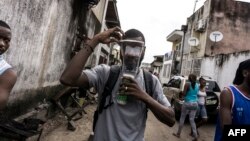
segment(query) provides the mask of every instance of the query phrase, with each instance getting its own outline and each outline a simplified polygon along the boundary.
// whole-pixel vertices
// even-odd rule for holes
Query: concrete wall
[[[250,32],[250,5],[249,3],[241,2],[237,2],[233,0],[211,0],[211,7],[210,14],[208,32],[208,36],[211,32],[215,31],[219,31],[223,34],[224,38],[214,46],[212,41],[208,38],[207,37],[206,55],[210,56],[211,55],[213,56],[217,54],[227,54],[237,52],[245,51],[249,50],[248,43]]]
[[[216,79],[221,89],[224,87],[229,85],[232,84],[233,80],[235,76],[236,70],[237,69],[240,62],[250,58],[250,51],[246,51],[248,52],[236,53],[225,55],[218,55],[214,57],[207,57],[202,60],[201,69],[201,75],[204,75],[212,77],[215,81]]]
[[[36,102],[51,94],[55,94],[60,88],[59,78],[69,59],[71,48],[74,42],[76,30],[79,25],[85,25],[80,30],[88,35],[93,35],[97,28],[95,21],[97,20],[87,20],[91,18],[91,12],[86,12],[82,0],[24,0],[20,1],[12,0],[0,0],[0,19],[6,21],[12,27],[12,35],[11,46],[6,55],[6,59],[14,68],[17,72],[18,78],[10,97],[9,103],[9,107],[13,106],[17,113],[29,107]],[[84,21],[92,21],[92,23],[86,22]]]
[[[189,17],[187,21],[188,25],[188,30],[186,34],[186,41],[189,37],[196,36],[200,41],[199,49],[194,51],[190,53],[191,47],[185,43],[186,48],[184,52],[185,54],[183,58],[184,65],[188,59],[189,60],[201,58],[205,57],[202,62],[201,71],[200,75],[206,75],[210,76],[218,81],[221,87],[225,86],[232,82],[235,72],[236,68],[238,67],[234,65],[250,56],[245,54],[249,50],[248,43],[250,32],[249,28],[250,16],[250,3],[236,2],[232,0],[207,0],[202,7],[198,10],[193,15]],[[211,31],[220,31],[224,37],[221,41],[216,43],[212,42],[209,38]],[[202,32],[195,32],[195,25],[199,19],[206,19],[206,30]],[[191,71],[186,71],[183,75],[188,75]]]

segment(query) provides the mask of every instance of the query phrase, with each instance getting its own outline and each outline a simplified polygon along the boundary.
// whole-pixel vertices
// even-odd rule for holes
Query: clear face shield
[[[120,44],[123,62],[123,75],[132,77],[133,78],[134,78],[139,69],[139,67],[141,59],[142,56],[141,56],[145,48],[145,45],[143,41],[131,40],[122,40],[118,43]]]

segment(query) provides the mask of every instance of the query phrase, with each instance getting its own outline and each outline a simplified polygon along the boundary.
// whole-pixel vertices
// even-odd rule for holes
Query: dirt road
[[[181,138],[176,138],[176,137],[172,135],[172,133],[177,131],[179,123],[177,121],[174,127],[169,127],[163,124],[157,120],[151,112],[149,112],[149,114],[147,122],[147,126],[145,136],[145,140],[148,141],[191,141],[192,139],[191,135],[190,137],[189,135],[191,128],[188,122],[185,125],[183,129],[181,134]],[[214,137],[215,125],[214,123],[208,123],[208,124],[204,126],[199,129],[199,135],[200,133],[199,141],[212,141]]]
[[[87,114],[81,119],[75,122],[77,128],[76,131],[71,131],[67,130],[67,124],[66,120],[63,115],[59,115],[56,119],[48,121],[46,126],[47,126],[42,135],[41,141],[87,141],[89,135],[91,131],[92,125],[92,119],[93,113],[95,109],[95,105],[91,105],[86,108]],[[176,122],[175,126],[171,128],[161,123],[155,118],[151,112],[149,112],[148,115],[147,126],[145,134],[145,140],[148,141],[188,141],[193,139],[189,136],[190,128],[189,124],[187,123],[184,128],[180,139],[173,136],[172,133],[176,131],[178,126],[178,122]],[[215,125],[213,124],[209,124],[205,126],[200,128],[200,136],[199,140],[202,141],[211,141],[213,140]],[[27,140],[30,141],[35,141],[35,138]]]

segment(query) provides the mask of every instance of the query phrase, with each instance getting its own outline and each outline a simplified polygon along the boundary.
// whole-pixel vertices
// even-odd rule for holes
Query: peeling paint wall
[[[215,80],[217,80],[218,84],[222,90],[225,86],[231,85],[235,76],[236,70],[237,69],[240,62],[245,60],[248,59],[249,59],[250,53],[250,51],[245,51],[247,52],[235,53],[224,55],[218,55],[214,57],[209,57],[203,58],[201,65],[201,75],[204,75],[212,77]]]
[[[28,0],[21,2],[16,1],[2,0],[1,3],[1,16],[3,20],[7,21],[10,25],[12,29],[12,35],[11,46],[6,56],[7,61],[14,66],[18,73],[18,79],[13,92],[17,94],[19,90],[26,89],[31,89],[48,86],[49,85],[58,85],[58,79],[60,75],[62,70],[65,66],[66,59],[64,56],[67,49],[70,45],[69,41],[73,39],[73,33],[68,32],[70,21],[70,17],[72,12],[71,5],[70,1],[62,1]]]
[[[71,47],[73,46],[77,29],[80,24],[80,32],[92,37],[97,32],[99,32],[100,24],[96,19],[93,19],[94,15],[90,10],[87,12],[82,0],[25,0],[21,1],[11,0],[0,0],[0,19],[6,21],[12,29],[12,36],[11,45],[5,57],[8,62],[12,65],[17,72],[18,78],[10,97],[9,103],[16,105],[26,104],[36,103],[34,101],[30,101],[32,98],[41,97],[35,100],[40,100],[47,95],[50,94],[48,88],[56,90],[60,86],[59,79],[61,74],[70,58]]]
[[[206,55],[209,56],[213,56],[217,54],[228,54],[236,52],[246,51],[249,50],[248,43],[250,32],[250,4],[248,3],[241,2],[237,2],[233,0],[211,0],[211,6],[209,23],[208,32],[208,36],[211,32],[215,31],[219,31],[223,34],[224,38],[214,46],[212,41],[208,38],[207,37]]]

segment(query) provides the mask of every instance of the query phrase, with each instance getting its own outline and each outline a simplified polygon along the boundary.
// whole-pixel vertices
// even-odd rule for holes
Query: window
[[[180,51],[181,49],[181,44],[177,44],[176,47],[176,51]]]
[[[99,63],[97,64],[107,64],[108,54],[108,52],[103,48],[101,48],[101,51],[99,59]]]
[[[166,75],[166,73],[168,65],[165,64],[164,66],[163,73],[163,77],[167,76]]]
[[[181,80],[182,79],[172,79],[168,82],[167,86],[169,87],[180,88]]]
[[[193,59],[192,69],[192,73],[198,76],[200,75],[201,63],[201,59],[195,59],[194,61]]]
[[[170,77],[171,73],[171,64],[167,65],[169,66],[167,70],[168,71],[167,76],[168,77]]]
[[[181,71],[182,75],[187,76],[189,75],[191,71],[192,61],[185,60],[183,61],[182,72]]]
[[[163,77],[170,77],[171,71],[171,64],[164,64],[163,75]]]
[[[172,52],[165,53],[164,57],[164,61],[172,60],[173,58],[173,52],[171,51]]]
[[[217,83],[214,81],[207,80],[206,89],[207,91],[220,92],[221,91]]]
[[[185,60],[183,61],[182,72],[183,75],[187,76],[191,73],[196,74],[194,75],[200,76],[201,64],[202,60],[200,59],[195,59],[193,60]]]

